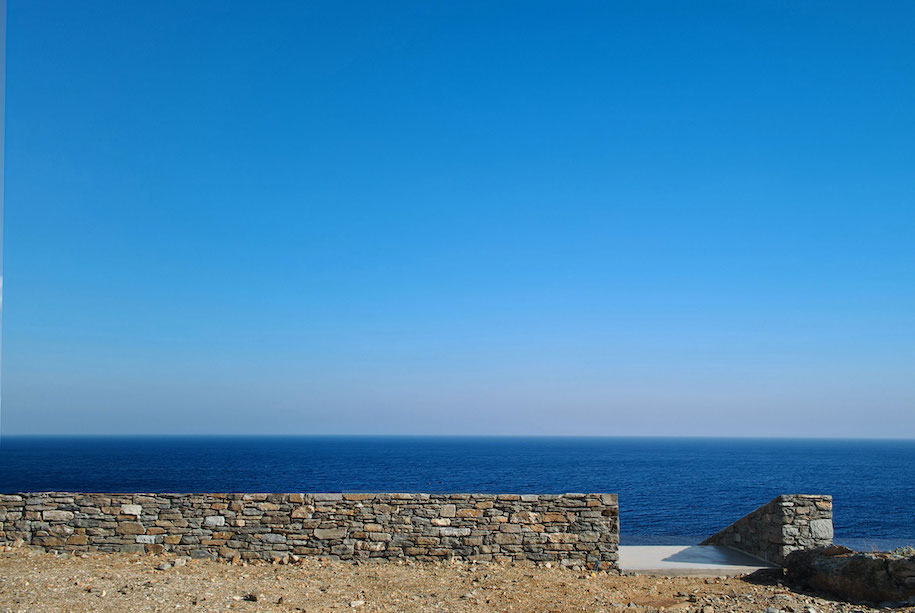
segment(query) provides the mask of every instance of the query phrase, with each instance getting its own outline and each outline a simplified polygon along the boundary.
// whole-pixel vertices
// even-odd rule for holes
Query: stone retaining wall
[[[429,561],[452,558],[486,561],[553,561],[570,567],[601,562],[604,568],[616,568],[619,537],[618,503],[616,494],[517,495],[455,494],[96,494],[51,492],[0,495],[0,542],[22,539],[25,543],[56,551],[90,551],[175,552],[196,557],[236,559],[281,559],[293,556],[323,556],[335,559],[406,558]]]
[[[794,551],[831,545],[833,540],[832,497],[827,495],[781,495],[707,539],[701,544],[729,546],[775,564],[783,564],[788,554]]]

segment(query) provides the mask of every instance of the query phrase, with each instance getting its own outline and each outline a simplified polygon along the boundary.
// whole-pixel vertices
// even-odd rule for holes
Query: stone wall
[[[824,495],[781,495],[705,540],[702,544],[729,546],[775,564],[783,564],[788,554],[794,551],[831,545],[833,540],[832,497]]]
[[[599,561],[604,568],[616,568],[619,528],[617,495],[611,494],[515,495],[453,494],[96,494],[51,492],[0,495],[0,542],[18,540],[53,551],[90,551],[175,552],[189,556],[234,559],[281,559],[293,556],[324,556],[335,559],[408,558],[427,561],[454,558],[485,561],[551,561],[568,566],[591,565]]]

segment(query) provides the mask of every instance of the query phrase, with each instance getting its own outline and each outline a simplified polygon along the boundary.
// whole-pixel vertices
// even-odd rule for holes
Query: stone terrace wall
[[[324,556],[336,559],[409,558],[428,561],[449,558],[488,561],[530,560],[553,561],[570,567],[598,562],[607,568],[616,568],[619,535],[618,506],[616,494],[516,495],[456,494],[99,494],[49,492],[0,495],[0,542],[22,539],[25,543],[57,551],[86,551],[175,552],[196,557],[255,559],[280,559],[292,556]]]
[[[833,544],[832,497],[825,495],[781,495],[706,540],[701,544],[729,546],[776,564],[783,564],[788,554],[794,551]]]

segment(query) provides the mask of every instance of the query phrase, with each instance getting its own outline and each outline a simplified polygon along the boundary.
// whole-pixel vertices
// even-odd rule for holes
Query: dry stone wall
[[[807,495],[798,494],[779,496],[704,541],[702,545],[714,545],[729,546],[775,564],[783,564],[788,554],[794,551],[831,545],[833,540],[832,497],[827,495]]]
[[[0,541],[17,541],[55,551],[85,551],[174,552],[195,557],[238,559],[281,559],[293,556],[322,556],[335,559],[407,558],[430,561],[451,558],[485,561],[550,561],[569,566],[602,564],[603,568],[616,568],[619,533],[618,504],[616,494],[535,495],[350,493],[346,494],[101,494],[48,492],[0,495]]]

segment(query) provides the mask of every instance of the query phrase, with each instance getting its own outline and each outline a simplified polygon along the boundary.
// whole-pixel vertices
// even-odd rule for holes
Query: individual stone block
[[[140,523],[136,522],[125,521],[117,524],[116,533],[122,535],[136,535],[145,534],[145,528]]]
[[[375,498],[375,494],[367,493],[344,493],[343,496],[343,500],[350,501],[366,501],[371,500]]]
[[[496,534],[494,539],[496,544],[503,545],[515,545],[515,544],[519,545],[523,542],[523,538],[521,534],[518,534],[501,532]]]
[[[323,529],[319,528],[314,530],[314,537],[322,540],[335,539],[339,539],[344,537],[347,529],[343,528]]]
[[[579,541],[579,535],[570,533],[548,533],[548,540],[552,543],[575,543]]]
[[[275,544],[282,543],[286,543],[287,537],[281,534],[268,533],[261,536],[264,542]]]
[[[833,532],[833,521],[826,519],[818,519],[810,521],[810,530],[811,536],[815,539],[832,540],[834,535]]]
[[[532,511],[521,511],[511,515],[510,520],[513,523],[529,524],[540,523],[540,514]]]
[[[483,510],[474,508],[472,509],[461,509],[456,512],[456,517],[461,518],[479,518],[483,516]]]
[[[71,521],[74,517],[74,513],[70,511],[60,510],[46,510],[41,513],[40,517],[46,521]]]
[[[343,495],[339,493],[317,493],[313,495],[313,500],[317,502],[339,501],[343,500]]]
[[[444,527],[440,529],[440,534],[443,536],[455,537],[460,536],[468,536],[472,533],[470,528],[462,528]]]
[[[304,506],[299,506],[293,509],[291,513],[291,518],[295,519],[304,518],[310,518],[316,509],[310,505],[302,505]]]

